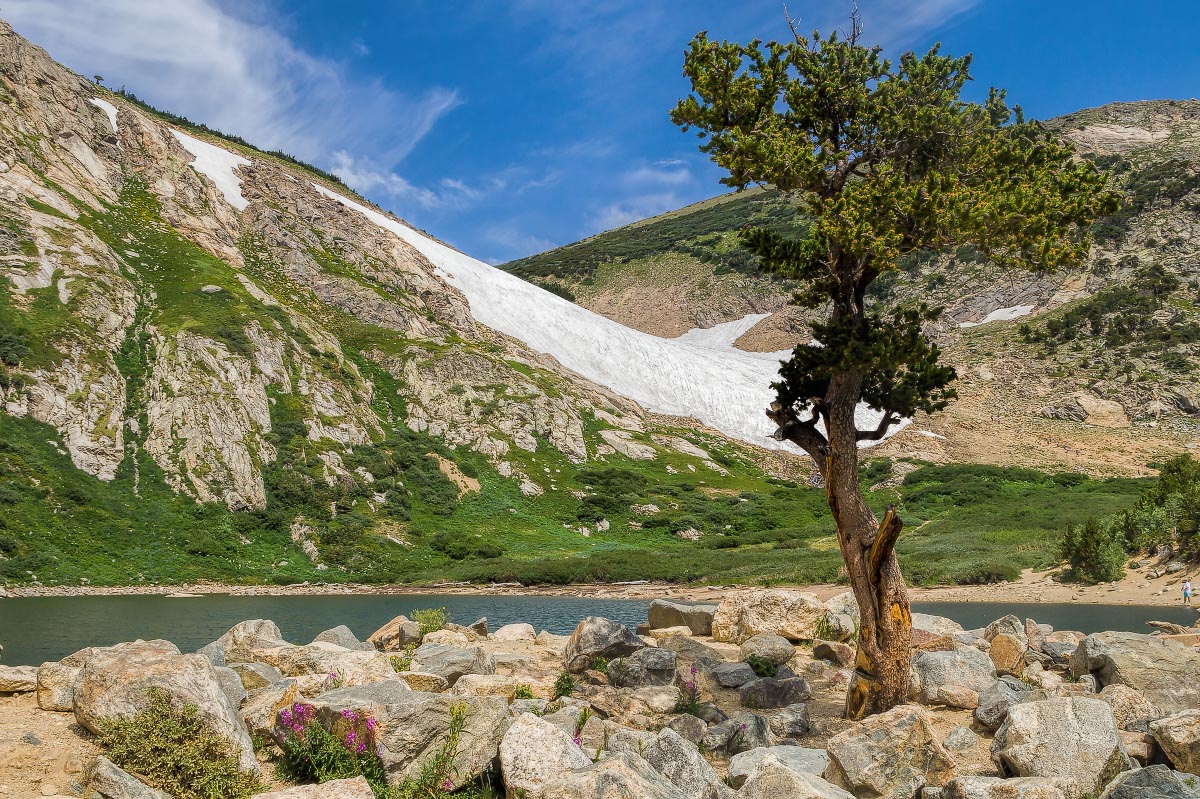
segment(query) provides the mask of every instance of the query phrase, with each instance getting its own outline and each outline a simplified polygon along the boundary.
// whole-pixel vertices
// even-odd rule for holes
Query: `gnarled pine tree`
[[[937,319],[941,311],[916,302],[885,308],[867,299],[872,281],[910,254],[970,245],[995,264],[1042,272],[1078,265],[1088,254],[1087,226],[1099,215],[1115,211],[1116,199],[1104,190],[1105,178],[1039,125],[1006,105],[1004,92],[993,90],[983,105],[962,100],[971,57],[944,57],[936,46],[922,57],[906,52],[895,66],[877,48],[860,45],[861,27],[854,16],[849,34],[799,36],[789,43],[716,43],[700,32],[691,43],[683,64],[693,92],[671,112],[675,124],[700,131],[701,149],[730,174],[722,182],[741,189],[755,182],[793,193],[812,226],[805,240],[790,240],[762,229],[742,231],[743,244],[760,257],[764,270],[802,284],[793,301],[814,311],[813,334],[821,346],[798,346],[781,368],[776,401],[766,413],[778,426],[776,437],[796,444],[813,458],[823,477],[844,561],[861,613],[855,676],[847,696],[846,716],[857,719],[906,701],[909,678],[911,618],[906,589],[894,549],[902,523],[891,507],[880,523],[866,503],[859,485],[859,444],[883,438],[891,427],[918,412],[935,413],[954,398],[954,369],[938,364],[939,348],[924,336],[923,326]],[[876,425],[859,430],[854,412],[861,401],[882,413]]]

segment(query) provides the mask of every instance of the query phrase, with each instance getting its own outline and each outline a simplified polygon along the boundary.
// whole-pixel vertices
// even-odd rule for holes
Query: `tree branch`
[[[876,441],[881,440],[892,426],[901,420],[894,412],[888,411],[884,414],[876,428],[871,431],[856,431],[856,441]]]
[[[828,449],[828,440],[816,429],[817,415],[806,421],[799,420],[792,409],[785,408],[775,401],[766,411],[766,416],[778,425],[777,429],[773,435],[776,440],[786,440],[798,446],[819,463]]]
[[[894,548],[902,530],[903,524],[897,513],[894,505],[889,505],[872,543],[868,558],[868,574],[872,585],[878,585],[883,566],[888,556]]]

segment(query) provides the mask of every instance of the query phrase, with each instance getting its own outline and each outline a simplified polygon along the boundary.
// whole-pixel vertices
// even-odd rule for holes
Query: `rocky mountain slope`
[[[1095,224],[1093,256],[1081,271],[1054,275],[1031,275],[998,270],[966,250],[903,264],[902,271],[880,279],[874,290],[877,302],[901,303],[920,297],[945,307],[944,319],[931,331],[960,373],[959,401],[933,419],[921,419],[876,452],[936,461],[1034,465],[1099,473],[1138,473],[1146,464],[1194,442],[1200,401],[1197,334],[1200,317],[1200,102],[1192,100],[1117,104],[1079,112],[1045,123],[1075,143],[1080,154],[1112,173],[1113,186],[1126,196],[1120,212]],[[803,221],[796,219],[787,198],[769,189],[724,196],[503,266],[508,270],[630,325],[665,336],[742,319],[746,328],[733,346],[749,351],[785,350],[809,339],[802,312],[788,305],[790,287],[758,274],[754,260],[737,248],[736,231],[747,224],[803,235]]]

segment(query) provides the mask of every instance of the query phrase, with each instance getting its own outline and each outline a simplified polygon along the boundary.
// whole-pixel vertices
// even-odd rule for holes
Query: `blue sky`
[[[144,99],[272,149],[279,148],[338,173],[365,196],[475,256],[497,264],[718,194],[721,173],[696,150],[696,139],[671,125],[667,112],[688,89],[681,72],[683,49],[698,29],[730,40],[787,36],[783,4],[777,0],[510,0],[387,0],[2,0],[0,17],[82,75],[102,74],[111,87],[124,85]],[[942,42],[946,53],[974,52],[972,97],[985,97],[989,85],[1002,86],[1031,115],[1043,118],[1118,100],[1200,96],[1200,8],[1189,2],[978,0],[859,0],[867,37],[894,53]],[[790,0],[787,7],[802,29],[845,27],[850,3],[830,0]]]

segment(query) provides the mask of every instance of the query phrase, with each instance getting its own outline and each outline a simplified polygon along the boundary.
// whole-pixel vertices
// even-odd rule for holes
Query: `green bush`
[[[554,685],[554,698],[556,699],[561,697],[568,696],[575,690],[575,683],[572,675],[566,672],[561,672]]]
[[[421,636],[444,629],[448,619],[447,609],[444,607],[433,609],[418,609],[411,612],[411,619],[419,624]]]
[[[1124,575],[1125,543],[1123,532],[1114,520],[1098,520],[1091,518],[1080,529],[1069,523],[1060,542],[1059,555],[1070,565],[1072,573],[1078,579],[1089,582],[1104,582],[1118,580]]]
[[[195,705],[176,706],[167,691],[152,687],[148,692],[148,708],[129,718],[113,718],[100,721],[97,740],[110,759],[121,768],[139,775],[150,785],[180,799],[242,799],[265,789],[255,774],[242,771],[233,744],[206,725]]]
[[[746,664],[750,666],[757,676],[761,678],[774,678],[778,672],[778,667],[770,661],[757,655],[751,654],[745,660]]]

